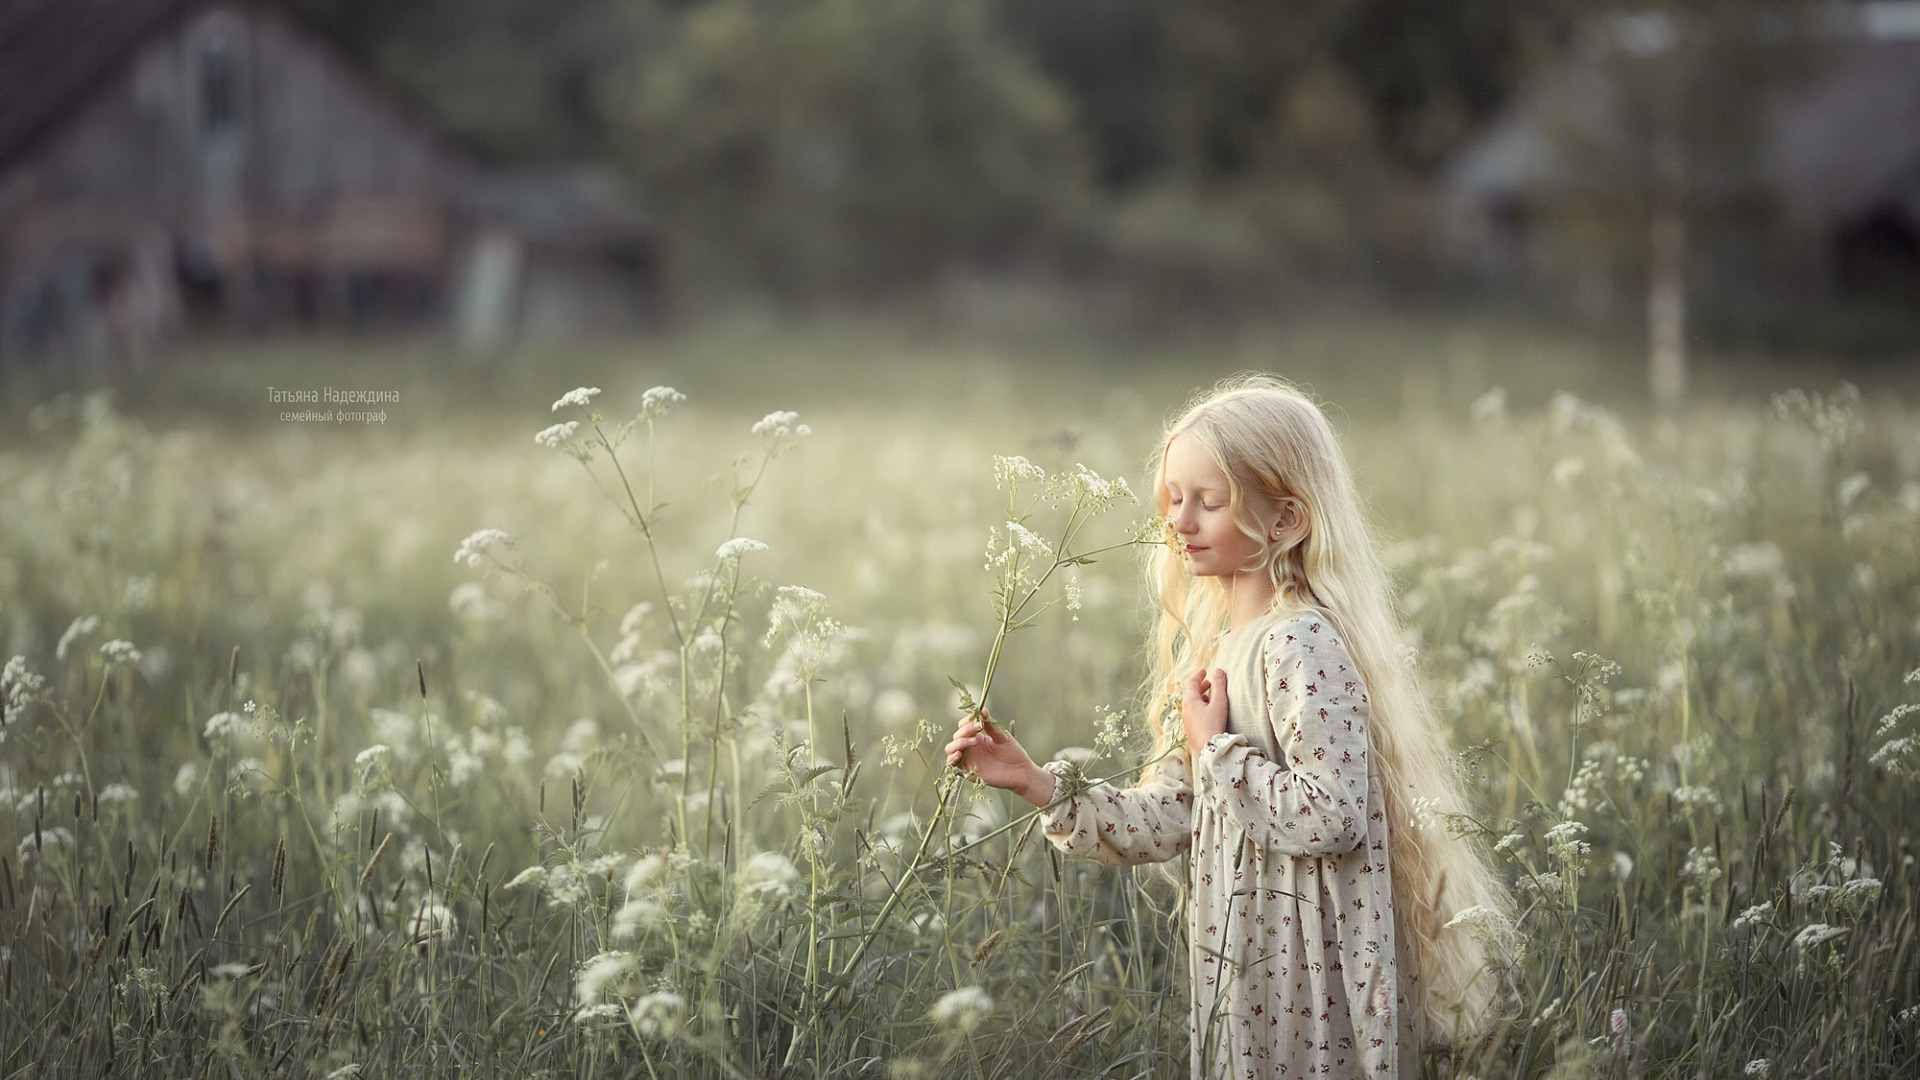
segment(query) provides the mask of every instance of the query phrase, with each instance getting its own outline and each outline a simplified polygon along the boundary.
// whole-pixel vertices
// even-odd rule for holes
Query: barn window
[[[201,109],[204,130],[211,135],[231,130],[237,123],[237,82],[233,52],[231,45],[223,40],[208,44],[202,51],[199,60],[199,74]]]

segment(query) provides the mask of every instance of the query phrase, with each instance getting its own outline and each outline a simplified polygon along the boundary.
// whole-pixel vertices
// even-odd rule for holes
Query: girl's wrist
[[[1051,802],[1057,779],[1054,773],[1035,765],[1026,780],[1017,790],[1020,797],[1035,807],[1044,808]]]

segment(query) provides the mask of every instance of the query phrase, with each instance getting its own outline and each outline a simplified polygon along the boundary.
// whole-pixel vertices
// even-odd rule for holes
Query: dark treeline
[[[893,296],[959,275],[1118,286],[1135,314],[1189,318],[1348,291],[1394,298],[1442,296],[1457,283],[1440,254],[1442,172],[1497,114],[1580,55],[1611,67],[1607,126],[1548,121],[1568,163],[1552,199],[1515,206],[1525,225],[1559,222],[1531,239],[1538,265],[1564,268],[1559,293],[1606,299],[1607,318],[1629,314],[1659,281],[1660,214],[1684,229],[1688,264],[1711,264],[1713,218],[1739,211],[1730,229],[1745,235],[1773,211],[1709,176],[1755,176],[1754,101],[1809,67],[1783,55],[1780,35],[1756,32],[1790,11],[1837,10],[1819,0],[1453,0],[459,0],[281,0],[480,152],[508,162],[599,161],[618,170],[665,234],[677,291],[692,298],[745,289],[798,301]],[[1648,12],[1679,47],[1635,51]]]
[[[1527,0],[1186,0],[418,0],[282,0],[472,145],[503,160],[600,160],[619,167],[671,236],[680,279],[700,289],[730,283],[796,295],[881,291],[958,270],[1045,266],[1129,268],[1173,292],[1269,291],[1292,274],[1418,284],[1430,182],[1450,153],[1512,93],[1530,63],[1564,34],[1564,17]]]

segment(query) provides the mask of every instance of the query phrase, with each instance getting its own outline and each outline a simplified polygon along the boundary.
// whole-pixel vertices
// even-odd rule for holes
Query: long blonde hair
[[[1170,508],[1164,472],[1166,447],[1179,435],[1206,449],[1229,476],[1230,502],[1240,529],[1263,545],[1261,561],[1275,588],[1275,610],[1316,609],[1337,627],[1370,693],[1369,745],[1385,805],[1396,929],[1415,970],[1401,973],[1402,986],[1431,1041],[1482,1031],[1501,1003],[1501,967],[1510,944],[1484,926],[1446,926],[1455,913],[1476,905],[1493,910],[1497,926],[1511,927],[1511,893],[1499,880],[1480,841],[1449,830],[1448,823],[1467,810],[1464,793],[1422,680],[1402,645],[1401,625],[1388,577],[1337,435],[1321,408],[1296,388],[1274,376],[1239,376],[1198,397],[1168,426],[1152,461],[1156,506],[1163,519]],[[1189,576],[1172,543],[1154,548],[1147,573],[1161,609],[1152,638],[1146,711],[1158,752],[1185,751],[1178,714],[1180,687],[1187,673],[1212,662],[1215,639],[1228,620],[1228,593],[1220,579]],[[1307,530],[1299,543],[1272,543],[1247,498],[1257,492],[1270,504],[1291,497],[1306,509]]]

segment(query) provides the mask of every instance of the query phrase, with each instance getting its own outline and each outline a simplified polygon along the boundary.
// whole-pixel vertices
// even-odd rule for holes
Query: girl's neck
[[[1226,580],[1227,608],[1230,629],[1235,630],[1271,612],[1275,602],[1275,589],[1271,580],[1261,571],[1234,575]]]

